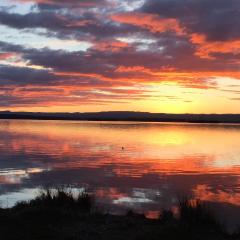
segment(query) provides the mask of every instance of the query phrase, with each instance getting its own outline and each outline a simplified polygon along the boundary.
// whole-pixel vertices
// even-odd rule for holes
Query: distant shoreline
[[[31,120],[55,120],[94,121],[111,121],[146,122],[171,122],[175,123],[179,122],[186,123],[210,123],[221,124],[225,123],[232,124],[240,124],[240,114],[169,114],[159,113],[137,112],[128,112],[124,111],[106,112],[72,113],[53,113],[31,112],[16,112],[2,111],[0,114],[0,119],[8,119]]]
[[[240,121],[238,122],[229,122],[211,121],[190,121],[184,120],[180,121],[170,120],[139,120],[141,119],[133,120],[124,120],[118,119],[120,120],[113,119],[115,120],[107,119],[73,119],[67,118],[69,119],[55,118],[12,118],[4,118],[0,117],[0,120],[24,120],[43,121],[70,121],[89,122],[126,122],[132,123],[136,122],[141,123],[177,123],[196,124],[223,124],[236,125],[240,125]]]

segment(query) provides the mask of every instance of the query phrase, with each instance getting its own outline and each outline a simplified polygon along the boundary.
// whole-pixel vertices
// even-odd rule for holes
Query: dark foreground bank
[[[207,240],[240,239],[240,233],[228,234],[222,225],[218,223],[207,206],[199,202],[193,202],[186,200],[179,201],[179,218],[174,217],[171,211],[164,211],[159,219],[154,220],[148,219],[141,215],[129,212],[124,216],[117,216],[103,213],[95,207],[93,197],[86,193],[82,193],[77,196],[70,191],[62,190],[46,190],[37,197],[29,202],[18,203],[14,208],[0,210],[0,229],[1,239],[6,240],[31,240],[96,240],[107,239],[116,240],[153,240],[162,239],[166,240],[179,239],[192,239],[196,240],[201,239]]]

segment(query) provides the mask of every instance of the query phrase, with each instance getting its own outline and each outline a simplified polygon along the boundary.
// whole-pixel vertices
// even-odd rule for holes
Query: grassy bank
[[[102,240],[100,239],[113,240],[153,240],[162,239],[166,240],[179,239],[192,239],[196,240],[201,239],[207,240],[240,239],[240,234],[236,233],[231,235],[226,232],[224,228],[215,218],[207,206],[200,202],[193,202],[186,199],[179,201],[179,215],[176,219],[171,211],[163,211],[159,219],[154,220],[148,219],[141,215],[130,212],[123,216],[116,216],[109,214],[102,213],[96,208],[93,197],[86,193],[74,194],[70,191],[64,190],[45,190],[34,199],[28,202],[22,202],[11,208],[7,209],[0,209],[0,229],[1,239],[6,240],[51,240]]]

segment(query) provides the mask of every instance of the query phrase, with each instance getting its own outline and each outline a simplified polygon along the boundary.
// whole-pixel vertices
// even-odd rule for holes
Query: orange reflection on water
[[[238,139],[240,135],[240,128],[228,126],[212,126],[161,124],[115,123],[111,124],[103,122],[101,123],[87,123],[51,121],[47,122],[37,121],[8,121],[7,128],[3,126],[0,128],[12,138],[6,139],[0,139],[0,145],[1,149],[7,148],[10,152],[23,152],[26,154],[38,153],[53,157],[56,160],[64,157],[69,161],[51,161],[51,167],[67,168],[82,167],[98,167],[102,166],[115,165],[114,172],[119,175],[131,175],[131,170],[138,171],[140,175],[149,172],[157,173],[160,172],[169,173],[182,172],[186,173],[239,172],[239,162],[238,157],[240,153]],[[92,157],[95,161],[83,161],[85,156],[88,160]]]
[[[2,137],[0,141],[0,167],[10,175],[12,170],[23,171],[23,176],[30,177],[46,171],[61,171],[77,169],[93,169],[100,170],[106,178],[125,179],[124,183],[114,183],[120,187],[129,187],[129,179],[139,179],[140,184],[146,184],[142,179],[154,175],[157,182],[162,176],[184,177],[189,176],[186,188],[198,198],[209,201],[226,202],[236,205],[240,198],[235,188],[233,194],[227,191],[233,185],[239,186],[239,182],[235,182],[225,190],[209,188],[207,183],[211,183],[213,175],[224,175],[225,177],[216,180],[215,187],[222,184],[230,177],[237,181],[240,171],[240,145],[239,141],[240,133],[240,126],[228,125],[169,124],[153,123],[129,123],[117,122],[113,123],[101,122],[47,121],[7,121],[0,121],[0,133]],[[102,198],[107,195],[110,200],[115,202],[130,201],[129,193],[121,191],[116,187],[108,186],[96,190],[96,195]],[[179,184],[178,188],[184,188],[184,183],[169,179],[164,189],[168,189],[170,185]],[[28,173],[25,169],[40,169],[40,171]],[[205,183],[197,181],[203,175]],[[0,181],[7,183],[12,181],[4,179]],[[19,185],[24,177],[18,179]],[[132,201],[136,200],[136,196],[132,196]],[[94,175],[89,177],[94,180]],[[149,216],[154,214],[149,211]]]
[[[215,202],[226,203],[231,203],[229,204],[240,206],[240,192],[228,191],[218,190],[214,190],[209,187],[210,186],[204,185],[197,185],[195,189],[193,189],[194,196],[199,199],[203,201]]]

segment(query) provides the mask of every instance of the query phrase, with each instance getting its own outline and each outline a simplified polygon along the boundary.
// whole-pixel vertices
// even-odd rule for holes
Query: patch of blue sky
[[[38,28],[33,31],[25,30],[20,30],[11,28],[4,26],[0,26],[0,41],[6,42],[17,45],[20,45],[26,48],[37,48],[35,49],[48,48],[54,50],[59,50],[72,51],[70,52],[77,51],[85,51],[93,45],[89,42],[85,41],[69,40],[65,40],[52,37],[48,37],[46,33],[47,33],[45,29]]]
[[[131,44],[135,44],[136,46],[136,50],[139,51],[150,51],[152,47],[152,43],[153,44],[157,42],[157,39],[145,38],[142,36],[129,36],[125,37],[118,37],[117,40]],[[155,47],[155,49],[154,52],[156,49]]]
[[[130,12],[136,10],[142,6],[145,2],[145,0],[105,0],[109,3],[102,8],[94,8],[90,10],[93,12],[99,13],[100,10],[103,14],[112,14],[120,12]]]
[[[5,10],[6,10],[11,13],[26,14],[37,10],[37,8],[33,7],[36,5],[32,2],[24,2],[26,3],[21,2],[21,3],[15,0],[1,0],[0,3],[0,9]]]
[[[122,7],[125,11],[133,11],[141,7],[145,2],[145,0],[126,0],[124,1],[120,0],[116,0],[117,4]],[[110,1],[112,0],[108,0]]]

